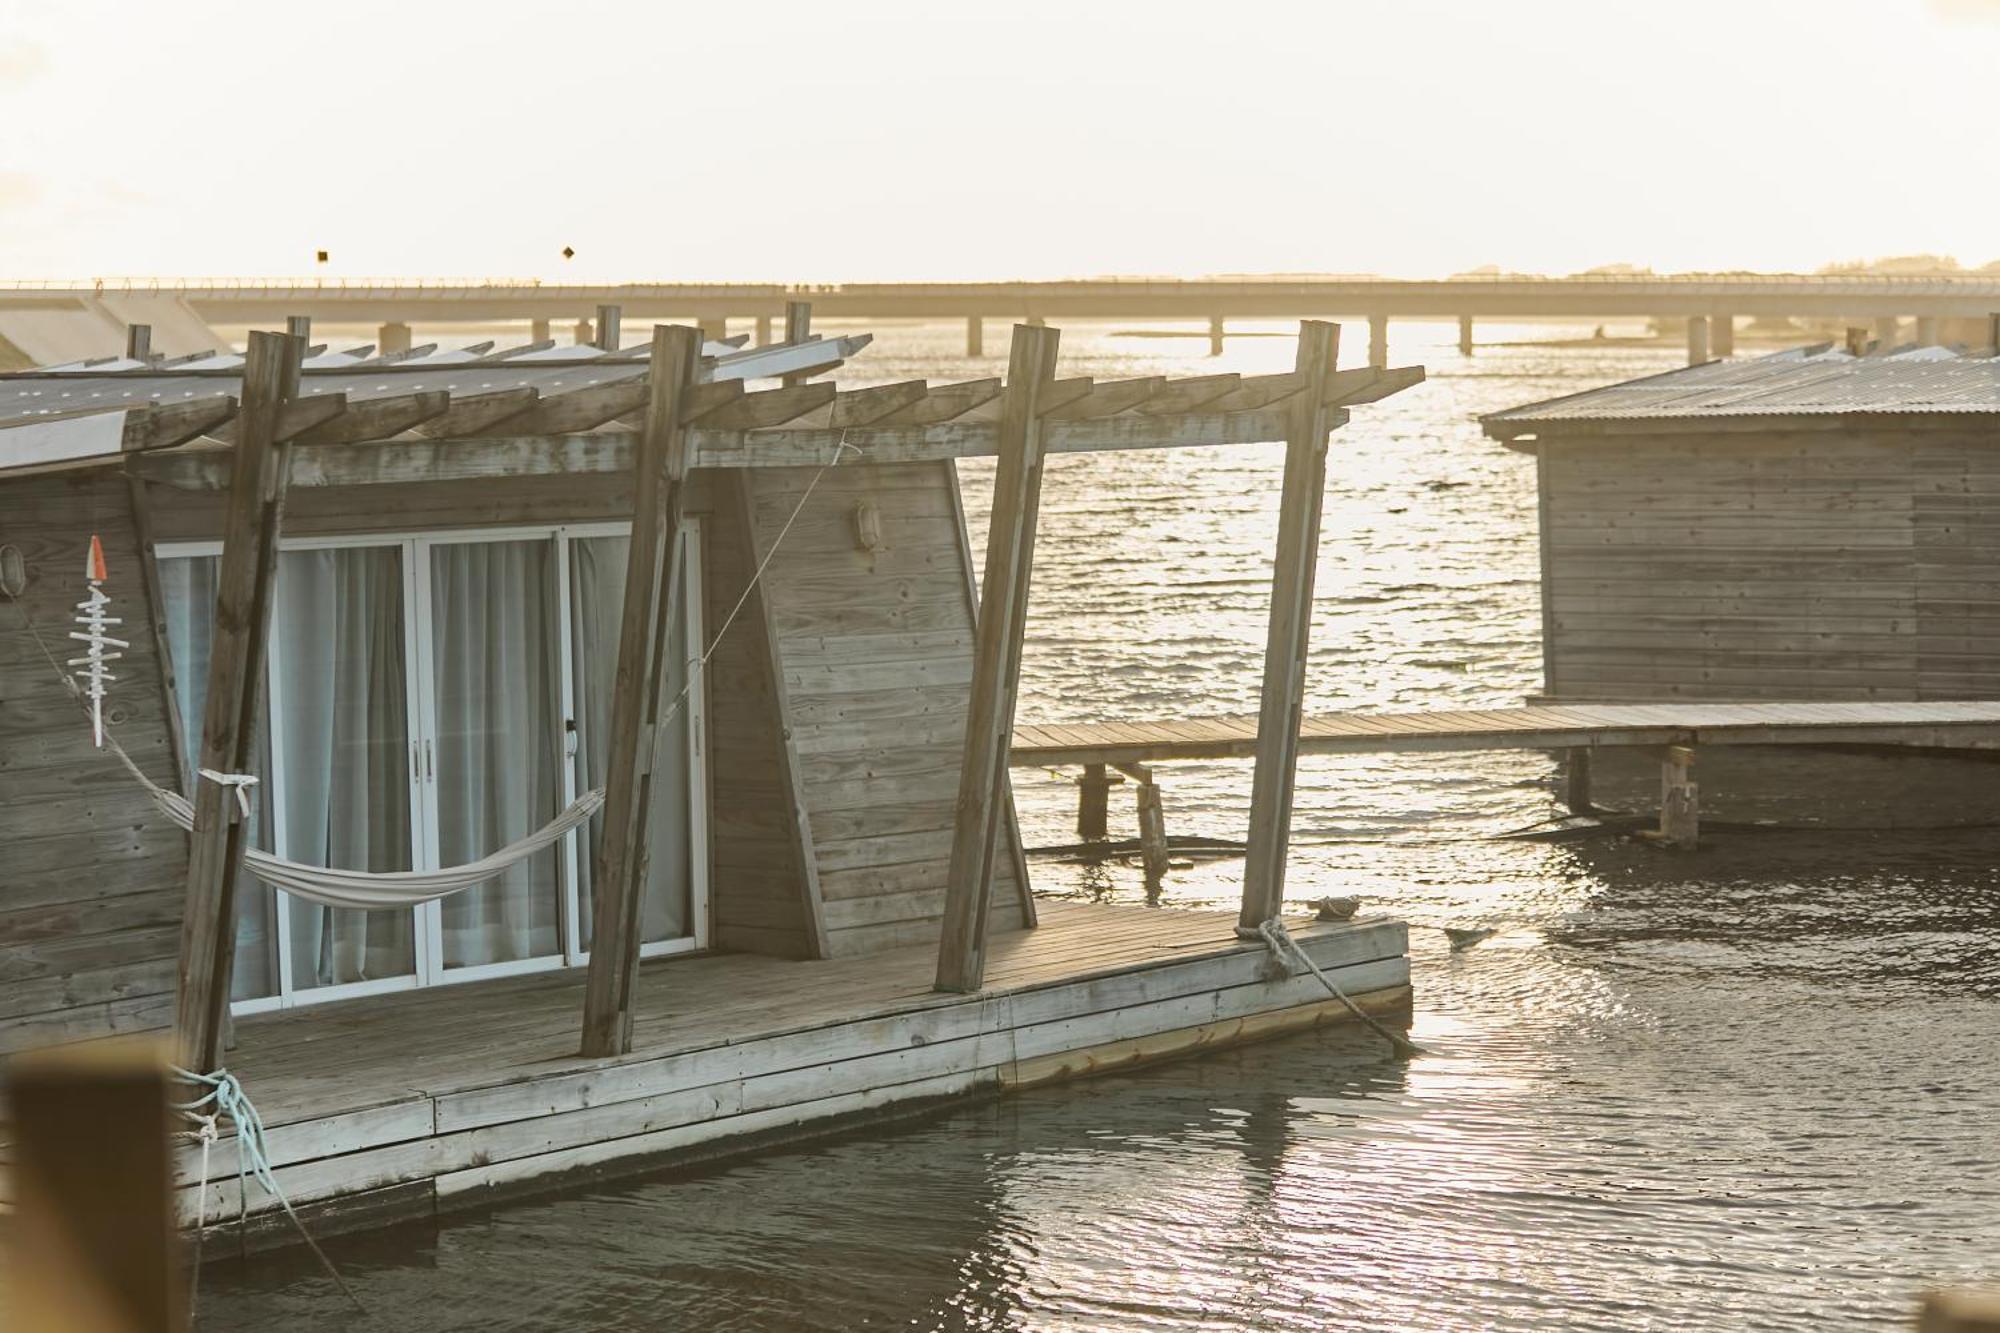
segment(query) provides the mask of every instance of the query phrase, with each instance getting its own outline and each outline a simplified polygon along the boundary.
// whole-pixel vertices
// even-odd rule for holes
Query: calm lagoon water
[[[1415,1036],[1431,1053],[1403,1065],[1359,1033],[1332,1031],[1012,1099],[705,1171],[638,1178],[327,1245],[372,1313],[355,1315],[308,1260],[292,1253],[206,1271],[199,1325],[206,1330],[1042,1329],[1828,1329],[1902,1326],[1925,1284],[2000,1275],[2000,833],[2000,769],[1911,761],[1829,778],[1827,766],[1793,759],[1789,782],[1704,760],[1704,794],[1778,826],[1710,835],[1694,856],[1667,857],[1625,844],[1495,841],[1551,813],[1547,758],[1504,754],[1308,759],[1301,776],[1289,894],[1356,893],[1415,922]],[[1314,709],[1514,704],[1540,684],[1532,465],[1479,435],[1480,412],[1671,367],[1672,347],[1486,347],[1461,359],[1451,325],[1395,327],[1392,359],[1430,367],[1426,385],[1365,409],[1334,437],[1308,691]],[[1046,482],[1020,717],[1044,722],[1255,710],[1281,451],[1256,448],[1061,458]],[[1203,338],[1135,338],[1090,327],[1065,330],[1063,374],[1287,370],[1289,339],[1243,337],[1212,361]],[[996,320],[984,362],[964,360],[960,326],[889,326],[843,380],[1000,374],[1006,337]],[[1247,816],[1249,766],[1221,762],[1163,770],[1170,832],[1239,838]],[[1016,786],[1030,846],[1072,841],[1073,787],[1022,771]],[[1042,893],[1140,901],[1138,870],[1037,861]],[[1218,859],[1170,875],[1168,905],[1230,904],[1241,862]],[[1483,947],[1450,955],[1432,925],[1496,927]],[[1860,832],[1814,828],[1832,784]],[[987,472],[966,467],[971,523],[982,528]],[[1481,326],[1484,339],[1543,339],[1565,330]]]

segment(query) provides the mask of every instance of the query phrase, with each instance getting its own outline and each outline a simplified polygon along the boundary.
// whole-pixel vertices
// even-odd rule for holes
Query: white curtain
[[[279,854],[298,862],[372,871],[410,870],[412,848],[408,774],[410,763],[401,551],[394,546],[285,551],[281,554],[274,617],[278,673],[272,690],[281,725],[284,842]],[[330,908],[295,899],[288,906],[294,989],[410,975],[415,971],[414,913],[407,909],[364,911]]]
[[[535,831],[561,808],[557,612],[552,542],[546,540],[435,544],[430,549],[434,684],[436,705],[436,789],[440,865],[472,862]],[[558,849],[551,846],[484,883],[442,899],[443,961],[448,968],[553,956],[561,952]]]
[[[571,606],[580,783],[587,788],[604,785],[606,775],[610,718],[629,546],[624,537],[576,539],[571,550]],[[691,841],[687,758],[689,721],[684,703],[661,738],[660,763],[653,773],[650,874],[642,910],[642,940],[652,942],[683,938],[692,932],[690,853]],[[579,835],[587,838],[579,849],[581,913],[586,948],[593,918],[594,869],[601,846],[603,817],[598,814]],[[673,590],[668,697],[673,698],[686,685],[688,649],[681,589]]]
[[[165,558],[158,562],[169,651],[190,773],[199,767],[199,751],[209,669],[219,556]],[[279,982],[276,955],[275,894],[268,886],[246,875],[239,878],[232,998],[238,1000],[275,996]],[[267,787],[260,781],[252,817],[252,839],[259,850],[271,850]],[[269,772],[269,728],[265,710],[260,705],[255,772],[261,778]]]

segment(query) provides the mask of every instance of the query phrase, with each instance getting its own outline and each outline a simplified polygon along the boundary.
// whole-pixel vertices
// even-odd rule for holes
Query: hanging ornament
[[[82,631],[71,631],[69,637],[88,645],[84,656],[68,660],[71,667],[84,667],[77,679],[84,696],[90,700],[95,744],[101,749],[104,741],[103,708],[106,683],[117,678],[106,670],[107,664],[122,657],[122,653],[108,650],[129,647],[127,642],[108,636],[107,627],[121,625],[121,619],[104,614],[111,602],[101,587],[107,576],[104,553],[99,536],[92,534],[85,573],[89,590],[85,600],[76,604],[78,613],[75,618]]]

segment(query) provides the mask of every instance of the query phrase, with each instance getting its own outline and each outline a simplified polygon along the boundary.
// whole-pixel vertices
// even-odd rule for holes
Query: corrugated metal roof
[[[1912,348],[1863,358],[1823,346],[1786,351],[1746,360],[1722,360],[1502,411],[1481,418],[1489,434],[1505,439],[1543,427],[1599,421],[1664,421],[1788,415],[1839,417],[1888,414],[2000,414],[2000,358],[1967,356],[1941,347]]]

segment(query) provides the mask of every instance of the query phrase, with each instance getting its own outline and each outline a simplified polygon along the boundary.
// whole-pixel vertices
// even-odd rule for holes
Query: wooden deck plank
[[[1846,703],[1541,704],[1525,708],[1309,715],[1300,722],[1301,753],[1324,753],[1562,747],[1583,744],[1658,744],[1665,734],[1697,733],[1701,743],[1812,744],[1857,739],[1935,744],[1937,735],[1949,735],[1954,743],[1990,745],[2000,741],[2000,701],[1867,701]],[[1255,718],[1214,717],[1151,722],[1134,720],[1086,724],[1028,724],[1017,728],[1012,762],[1017,766],[1091,762],[1133,763],[1246,755],[1255,742]]]

